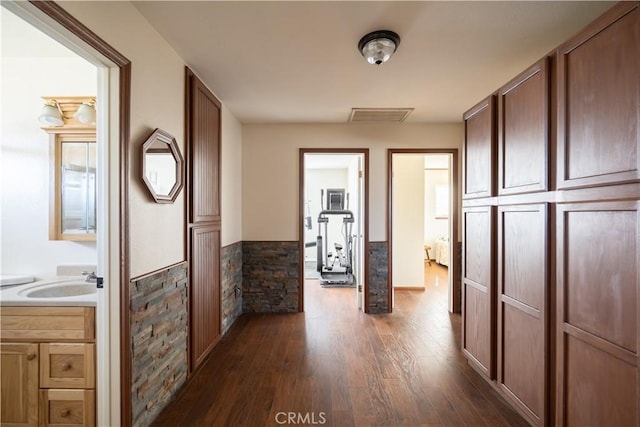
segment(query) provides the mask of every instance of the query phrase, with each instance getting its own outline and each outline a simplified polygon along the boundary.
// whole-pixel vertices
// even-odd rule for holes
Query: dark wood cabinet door
[[[547,204],[537,204],[533,205],[498,206],[498,234],[497,277],[498,291],[497,324],[498,328],[497,347],[497,381],[502,391],[532,424],[542,426],[547,424],[548,395],[547,376],[548,372],[547,349],[547,296],[548,272],[547,263],[548,255]]]
[[[189,367],[191,373],[204,360],[221,336],[221,246],[220,233],[221,227],[220,204],[220,124],[221,104],[200,80],[187,67],[186,74],[187,153],[186,157],[188,201],[187,206],[188,217],[187,232],[187,256],[189,263]]]
[[[463,292],[462,310],[463,316],[463,324],[462,339],[463,352],[475,368],[491,379],[495,378],[495,295],[493,262],[494,258],[494,206],[463,208],[463,260],[462,264]]]
[[[190,199],[190,223],[198,223],[212,221],[220,221],[220,135],[221,103],[196,76],[191,76],[189,127],[188,135],[190,146],[189,165],[188,170],[190,181],[189,195]]]
[[[557,342],[557,382],[556,425],[577,426],[593,425],[604,426],[640,426],[640,374],[638,370],[638,347],[640,320],[638,310],[640,291],[638,264],[640,252],[638,201],[588,203],[557,205]]]
[[[640,113],[640,14],[638,2],[621,2],[583,31],[558,49],[558,98],[557,123],[558,189],[634,181],[639,179]]]
[[[494,196],[495,155],[496,137],[495,114],[495,96],[491,95],[465,113],[463,117],[465,137],[463,147],[463,198],[467,199]]]
[[[499,91],[498,100],[498,189],[499,195],[539,191],[546,191],[548,187],[548,164],[549,86],[547,58],[544,58],[507,84]]]
[[[199,365],[216,343],[221,334],[220,321],[220,303],[221,299],[220,276],[220,231],[218,226],[200,226],[192,228],[191,241],[191,279],[193,286],[191,286],[190,311],[190,331],[191,363],[194,368]]]

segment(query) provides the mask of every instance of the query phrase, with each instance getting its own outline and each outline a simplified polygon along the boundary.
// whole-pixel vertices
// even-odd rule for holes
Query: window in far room
[[[447,219],[449,216],[449,189],[448,185],[439,184],[435,186],[435,219]]]

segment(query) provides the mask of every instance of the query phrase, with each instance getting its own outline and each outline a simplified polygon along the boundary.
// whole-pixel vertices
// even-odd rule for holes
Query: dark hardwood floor
[[[434,264],[426,269],[426,291],[396,291],[394,313],[389,315],[365,315],[355,308],[355,289],[321,288],[316,280],[307,280],[305,284],[305,314],[242,315],[181,393],[160,415],[153,424],[159,426],[241,426],[314,425],[339,426],[455,426],[528,426],[479,375],[468,366],[460,351],[460,317],[446,311],[446,281],[435,286],[435,280],[446,268]]]

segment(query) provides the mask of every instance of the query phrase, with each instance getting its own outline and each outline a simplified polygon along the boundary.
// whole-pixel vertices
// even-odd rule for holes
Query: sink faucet
[[[82,271],[82,275],[86,276],[85,281],[85,282],[90,283],[96,283],[97,279],[95,272]]]

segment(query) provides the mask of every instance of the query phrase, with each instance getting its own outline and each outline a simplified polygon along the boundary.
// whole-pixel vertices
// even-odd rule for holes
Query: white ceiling
[[[614,3],[589,1],[543,2],[501,1],[494,2],[314,1],[194,1],[141,1],[133,4],[243,123],[294,122],[346,122],[352,107],[415,107],[406,122],[458,122],[466,110],[574,34]],[[388,63],[377,67],[366,63],[357,50],[357,43],[364,34],[377,29],[390,29],[401,36],[400,48]]]
[[[305,156],[305,169],[348,169],[354,157],[361,156],[358,154],[315,154],[307,153]]]

